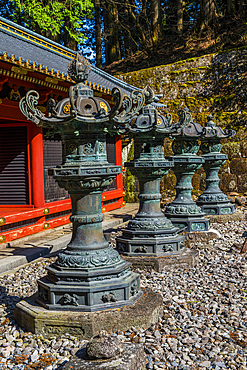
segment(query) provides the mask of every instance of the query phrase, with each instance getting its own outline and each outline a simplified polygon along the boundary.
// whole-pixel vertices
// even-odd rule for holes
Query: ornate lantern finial
[[[214,121],[213,120],[214,118],[210,113],[207,118],[206,127],[216,127],[216,125]]]
[[[84,58],[80,52],[77,52],[76,57],[76,58],[71,61],[68,65],[67,70],[69,75],[76,83],[85,82],[88,78],[88,76],[91,70],[91,65],[89,61],[85,58]]]

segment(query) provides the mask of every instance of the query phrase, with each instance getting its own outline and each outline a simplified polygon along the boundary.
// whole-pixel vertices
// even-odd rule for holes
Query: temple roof
[[[35,69],[42,73],[50,75],[51,70],[56,77],[68,80],[70,79],[67,73],[67,66],[69,61],[74,58],[76,52],[65,47],[23,27],[16,24],[0,16],[0,60],[3,60],[14,63],[18,63],[30,68],[35,67]],[[123,93],[128,95],[137,88],[118,79],[98,68],[92,65],[92,68],[88,78],[88,82],[105,87],[110,90],[114,87],[120,87]]]

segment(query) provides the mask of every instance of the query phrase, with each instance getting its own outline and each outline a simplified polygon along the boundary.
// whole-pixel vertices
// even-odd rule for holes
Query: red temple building
[[[47,100],[51,97],[58,101],[66,97],[69,87],[74,83],[67,74],[67,63],[75,57],[75,52],[45,38],[27,29],[0,17],[0,243],[6,243],[25,236],[68,223],[71,210],[71,203],[66,191],[58,187],[54,179],[48,175],[48,168],[61,164],[62,160],[62,145],[60,136],[46,137],[46,133],[23,115],[19,108],[19,102],[29,89],[39,91],[39,108],[45,113]],[[110,92],[114,86],[121,88],[122,92],[129,95],[135,88],[93,66],[87,82],[93,89],[95,94],[112,103]],[[122,174],[117,174],[115,180],[103,194],[102,203],[102,211],[106,212],[124,206],[123,195]],[[120,136],[112,137],[108,136],[107,141],[108,162],[122,165],[122,145]]]

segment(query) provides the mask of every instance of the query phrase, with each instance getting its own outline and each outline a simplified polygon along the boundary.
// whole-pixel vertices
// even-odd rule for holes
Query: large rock
[[[247,173],[247,162],[246,158],[233,158],[230,163],[230,167],[231,173],[235,174],[236,175],[242,175]]]
[[[238,176],[238,189],[239,193],[246,193],[247,191],[247,174],[243,174]]]
[[[123,343],[123,352],[119,356],[106,360],[88,360],[86,352],[86,347],[81,350],[74,356],[63,366],[63,370],[118,370],[146,370],[145,355],[143,345],[130,343]]]
[[[121,354],[123,351],[123,347],[122,343],[117,335],[107,333],[106,331],[101,331],[100,334],[92,338],[88,343],[86,349],[86,353],[88,358],[91,359],[108,359],[116,356]]]
[[[235,203],[239,206],[244,206],[246,203],[246,198],[243,196],[237,196],[235,199]]]
[[[227,154],[230,161],[234,158],[239,158],[240,154],[240,143],[236,142],[226,142],[228,143],[223,143],[223,146],[221,151],[223,154]]]
[[[238,191],[238,180],[237,176],[233,174],[224,173],[221,175],[221,179],[219,185],[220,188],[224,193]]]

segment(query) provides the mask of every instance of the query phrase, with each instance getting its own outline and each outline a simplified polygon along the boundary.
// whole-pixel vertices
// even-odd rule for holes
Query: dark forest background
[[[166,64],[183,59],[237,47],[246,46],[246,22],[247,4],[246,0],[105,0],[62,0],[58,1],[38,0],[2,0],[0,6],[0,15],[14,21],[74,50],[82,48],[85,55],[94,60],[97,67],[104,67],[109,72],[114,73],[135,70],[161,64]]]

